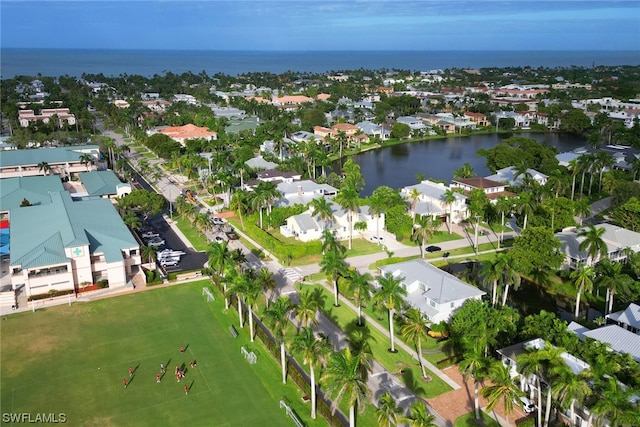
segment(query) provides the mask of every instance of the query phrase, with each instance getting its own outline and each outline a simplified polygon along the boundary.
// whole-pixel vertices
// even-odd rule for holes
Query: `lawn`
[[[197,229],[191,226],[190,222],[177,215],[173,215],[173,220],[176,225],[189,241],[196,251],[204,251],[208,248],[208,243],[207,238],[200,233]]]
[[[449,391],[450,387],[439,378],[427,370],[432,379],[430,382],[423,382],[419,380],[421,373],[417,361],[413,358],[413,354],[409,354],[400,349],[397,353],[391,353],[387,351],[390,345],[389,338],[371,325],[366,324],[362,327],[356,327],[357,314],[343,303],[338,307],[333,307],[333,294],[320,284],[304,286],[317,286],[323,291],[322,311],[349,336],[357,331],[371,337],[370,345],[375,359],[390,372],[398,372],[404,368],[405,374],[400,377],[404,380],[408,387],[412,388],[420,397],[432,398]],[[423,350],[435,350],[438,346],[436,340],[430,339],[423,343]],[[445,356],[441,353],[436,353],[440,359]],[[368,309],[363,310],[372,316]],[[399,336],[395,336],[396,341],[400,340]],[[341,295],[341,299],[346,298]]]
[[[237,318],[232,311],[224,313],[221,299],[206,303],[200,292],[208,282],[204,281],[92,302],[54,307],[4,317],[1,322],[1,382],[0,403],[5,413],[65,413],[68,425],[141,426],[174,425],[207,426],[261,425],[290,426],[292,422],[279,407],[279,399],[286,398],[303,421],[310,426],[326,424],[322,417],[312,423],[308,415],[308,407],[300,398],[300,393],[291,382],[286,386],[281,385],[279,364],[263,350],[258,350],[258,364],[250,365],[240,355],[240,347],[248,344],[248,335],[241,329],[239,338],[233,339],[226,328]],[[174,366],[184,364],[187,370],[186,377],[178,384],[173,374]],[[161,362],[169,368],[159,385],[155,379]],[[135,370],[130,380],[127,371],[130,366]],[[183,388],[186,383],[190,388],[189,395],[185,395]],[[191,360],[197,360],[197,367],[188,367]],[[123,378],[129,379],[128,388],[123,387]],[[186,346],[185,354],[179,352],[180,346]]]

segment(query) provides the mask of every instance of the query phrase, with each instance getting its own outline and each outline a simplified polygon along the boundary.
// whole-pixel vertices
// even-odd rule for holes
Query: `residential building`
[[[384,141],[390,137],[391,130],[383,126],[370,121],[364,121],[356,124],[360,131],[369,137],[369,139],[377,137]]]
[[[640,335],[629,330],[624,327],[614,323],[599,327],[592,330],[582,325],[572,321],[567,327],[569,331],[577,335],[580,340],[592,339],[609,347],[611,351],[621,354],[629,354],[636,362],[640,362]]]
[[[179,143],[184,146],[187,139],[204,139],[208,141],[215,140],[217,139],[217,132],[211,131],[204,127],[199,127],[192,124],[188,124],[183,126],[168,127],[157,131],[157,133],[165,134],[175,141],[179,142]]]
[[[410,208],[412,215],[428,215],[434,217],[438,217],[446,222],[446,218],[451,212],[452,216],[451,219],[452,223],[459,223],[467,218],[469,214],[466,202],[468,197],[458,192],[454,192],[455,200],[450,206],[444,200],[446,193],[450,188],[441,183],[424,180],[418,184],[404,187],[400,191],[401,196],[407,200],[410,204]],[[419,194],[418,199],[414,201],[411,196],[415,188]]]
[[[20,110],[18,114],[18,120],[21,127],[27,127],[32,123],[40,121],[44,123],[48,124],[52,118],[57,118],[57,127],[61,127],[65,124],[71,126],[76,125],[76,119],[74,114],[70,113],[69,108],[52,108],[48,109],[42,109],[38,115],[32,109],[24,110]]]
[[[97,145],[81,145],[77,146],[67,146],[51,148],[47,148],[12,150],[3,151],[0,157],[0,178],[22,177],[49,174],[59,175],[64,178],[76,177],[79,173],[97,169],[101,164],[103,160]],[[48,172],[41,168],[41,164],[46,164],[49,168]],[[86,160],[83,155],[89,155]]]
[[[517,170],[513,165],[502,169],[497,170],[495,174],[485,177],[487,179],[493,181],[505,183],[509,186],[521,186],[524,180],[527,176],[532,180],[536,182],[540,185],[545,185],[549,176],[530,168],[527,169],[525,173],[516,176]]]
[[[321,239],[324,229],[329,229],[338,240],[344,240],[349,238],[350,231],[353,237],[361,237],[366,233],[375,233],[379,226],[384,224],[384,213],[380,217],[369,214],[369,206],[360,206],[352,219],[352,224],[363,223],[367,226],[362,230],[350,230],[350,212],[331,200],[330,204],[333,218],[325,223],[314,216],[312,207],[308,210],[300,214],[287,218],[286,224],[280,227],[281,233],[287,237],[293,237],[301,241],[306,242]]]
[[[464,116],[468,118],[474,123],[478,126],[479,126],[483,127],[491,125],[488,119],[485,114],[480,113],[470,112],[466,112],[465,111]]]
[[[276,163],[265,160],[263,157],[259,156],[248,160],[245,163],[246,165],[255,170],[273,170],[277,165]]]
[[[640,305],[631,302],[625,309],[617,312],[611,313],[605,316],[607,324],[615,324],[637,335],[640,335]],[[640,356],[640,348],[638,353]]]
[[[435,324],[446,320],[469,299],[480,299],[486,293],[460,280],[456,277],[436,267],[424,260],[419,259],[378,267],[381,274],[391,273],[396,278],[402,278],[402,286],[407,292],[405,299],[408,305],[421,311],[426,318]]]
[[[451,187],[460,188],[467,194],[475,189],[480,189],[486,194],[489,200],[493,202],[500,196],[510,196],[514,194],[509,192],[506,189],[507,184],[480,177],[471,177],[473,178],[459,179],[454,179],[452,182]]]
[[[614,262],[624,261],[627,257],[626,252],[627,249],[637,253],[640,252],[640,233],[629,230],[608,223],[604,223],[594,226],[599,229],[604,228],[605,230],[601,237],[607,247],[607,258]],[[577,269],[580,265],[589,266],[597,263],[599,259],[594,260],[588,256],[586,250],[580,250],[579,246],[585,239],[577,234],[583,229],[571,227],[564,230],[554,235],[561,241],[561,250],[565,255],[564,267],[572,269]]]
[[[336,195],[338,191],[337,189],[327,184],[318,184],[310,180],[297,180],[299,181],[280,182],[277,186],[278,191],[281,193],[281,198],[276,202],[276,206],[292,206],[296,204],[305,205],[316,198]]]

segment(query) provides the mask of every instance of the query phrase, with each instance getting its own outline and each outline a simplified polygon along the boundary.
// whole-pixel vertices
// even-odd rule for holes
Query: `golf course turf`
[[[252,425],[291,426],[292,422],[277,404],[285,393],[277,386],[279,375],[278,364],[270,355],[258,353],[257,365],[251,365],[240,355],[240,346],[248,344],[248,334],[244,333],[234,340],[227,327],[231,323],[227,314],[222,313],[222,301],[205,302],[201,287],[209,285],[207,281],[156,289],[87,303],[80,302],[2,317],[0,325],[1,347],[1,395],[2,413],[64,414],[68,426],[248,426]],[[176,366],[184,366],[187,374],[178,383],[174,373]],[[162,362],[167,368],[160,383],[155,382]],[[189,394],[185,394],[184,385],[189,385]],[[189,363],[195,360],[198,364],[192,368]],[[128,387],[124,387],[123,379],[128,379]],[[131,366],[133,374],[130,378],[128,370]],[[304,405],[297,412],[308,410]]]

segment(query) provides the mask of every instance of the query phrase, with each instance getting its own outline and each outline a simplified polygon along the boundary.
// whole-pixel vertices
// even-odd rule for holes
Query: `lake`
[[[369,151],[353,156],[354,161],[359,164],[365,181],[365,186],[361,194],[362,198],[368,196],[379,186],[385,185],[395,189],[418,183],[416,176],[420,172],[427,178],[433,178],[450,182],[455,170],[467,162],[471,164],[478,176],[486,176],[492,174],[485,165],[486,159],[476,155],[477,150],[484,148],[492,148],[502,139],[512,136],[512,134],[491,134],[489,135],[476,135],[465,137],[452,137],[444,139],[410,142]],[[516,135],[545,142],[557,149],[559,153],[569,151],[586,145],[586,139],[580,136],[564,134],[522,133]]]

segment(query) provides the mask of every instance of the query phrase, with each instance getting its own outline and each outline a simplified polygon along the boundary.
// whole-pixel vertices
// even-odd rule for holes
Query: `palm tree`
[[[258,271],[257,280],[260,284],[264,293],[269,292],[269,296],[265,295],[265,304],[267,310],[274,293],[277,288],[277,282],[274,278],[271,272],[266,268],[262,268]]]
[[[542,397],[541,380],[544,369],[544,354],[539,351],[535,350],[534,351],[526,352],[518,356],[517,357],[517,367],[518,365],[520,375],[526,378],[532,377],[535,382],[535,389],[537,392],[537,397],[536,399],[538,403],[538,427],[542,427]]]
[[[498,253],[495,257],[503,259],[502,263],[503,263],[502,279],[504,287],[502,306],[504,307],[506,304],[510,285],[513,284],[515,290],[518,290],[521,282],[521,276],[513,267],[515,264],[512,257],[507,254],[509,253]]]
[[[43,176],[47,176],[51,170],[51,166],[45,161],[43,161],[39,163],[38,164],[39,171],[43,172]]]
[[[492,259],[481,262],[481,268],[479,273],[483,283],[487,286],[492,285],[492,306],[497,305],[497,294],[498,284],[502,282],[503,278],[503,272],[506,267],[507,258],[497,256]],[[501,253],[497,255],[505,255]]]
[[[563,408],[569,407],[570,411],[570,425],[573,425],[576,403],[583,404],[585,399],[590,395],[592,391],[588,384],[589,378],[589,373],[584,371],[577,375],[573,373],[570,369],[564,369],[556,375],[554,383],[551,390],[561,404]]]
[[[295,315],[299,320],[298,330],[300,327],[307,328],[313,325],[315,326],[319,324],[316,316],[319,309],[319,302],[317,290],[306,289],[303,293],[300,294],[300,300],[293,310]]]
[[[610,259],[606,258],[596,265],[595,270],[597,282],[599,286],[605,286],[607,290],[606,292],[605,307],[605,315],[609,313],[613,310],[614,296],[621,290],[627,290],[629,284],[633,281],[629,275],[622,273],[623,264],[618,262],[614,263]]]
[[[268,201],[269,195],[264,187],[259,184],[254,188],[251,199],[251,207],[259,212],[259,225],[261,229],[264,229],[263,224],[263,210],[266,205]]]
[[[415,223],[416,217],[417,215],[415,211],[417,203],[420,199],[421,195],[420,191],[416,188],[413,188],[410,193],[409,196],[412,202],[411,203],[411,208],[413,219],[413,223]]]
[[[509,368],[499,361],[492,364],[489,370],[489,377],[493,384],[485,387],[480,392],[483,397],[487,399],[488,403],[486,410],[491,413],[500,401],[504,403],[505,416],[507,420],[510,413],[513,412],[514,404],[522,393],[511,377]]]
[[[479,389],[479,382],[483,381],[488,373],[488,368],[490,365],[490,359],[484,356],[482,345],[477,340],[473,346],[473,350],[464,353],[464,359],[459,364],[458,369],[463,375],[465,382],[472,376],[474,383],[474,400],[475,416],[476,420],[480,420]]]
[[[499,248],[502,241],[503,241],[505,224],[505,214],[511,213],[513,206],[513,201],[509,197],[505,196],[498,196],[495,207],[497,211],[501,214],[501,225],[500,238],[498,244]]]
[[[130,228],[134,230],[138,229],[142,226],[142,222],[139,217],[135,212],[131,211],[127,211],[123,214],[122,219],[123,217],[123,222]]]
[[[358,408],[359,412],[363,412],[370,392],[365,380],[362,377],[360,367],[361,362],[357,355],[353,353],[349,347],[348,347],[339,352],[333,353],[330,357],[324,373],[321,378],[324,389],[330,394],[336,394],[332,398],[332,410],[335,414],[336,409],[345,397],[349,410],[350,427],[355,427],[355,409]]]
[[[338,278],[345,275],[347,266],[344,260],[344,255],[336,250],[329,250],[324,253],[320,263],[321,271],[325,273],[330,280],[332,280],[334,287],[334,306],[339,307],[339,302],[338,298],[339,294],[338,283]]]
[[[438,225],[439,220],[435,219],[430,216],[420,216],[415,222],[412,231],[412,236],[416,242],[418,242],[421,254],[421,258],[424,258],[424,249],[429,239],[433,236]]]
[[[382,214],[385,213],[388,206],[384,196],[379,192],[374,191],[369,199],[369,213],[376,216],[376,237],[380,237],[380,232],[379,221]],[[382,246],[382,241],[378,238],[378,244]]]
[[[358,326],[362,326],[362,304],[371,300],[372,296],[372,288],[370,283],[373,279],[370,273],[359,274],[355,269],[348,272],[348,290],[352,293],[358,308]]]
[[[349,242],[348,249],[352,249],[353,227],[353,219],[354,213],[358,210],[359,204],[359,194],[357,190],[354,186],[350,185],[343,185],[343,186],[335,197],[335,201],[344,209],[348,211],[347,215],[349,224]]]
[[[280,345],[281,360],[282,378],[283,384],[286,384],[286,363],[285,342],[284,340],[286,328],[289,322],[289,315],[293,307],[288,297],[280,296],[274,302],[265,313],[265,319],[275,336]]]
[[[319,364],[320,360],[328,355],[331,351],[331,347],[326,339],[317,339],[312,328],[305,327],[294,337],[291,346],[291,351],[301,353],[304,365],[309,365],[311,385],[311,418],[316,420],[316,394],[315,373],[314,368]]]
[[[435,416],[429,413],[426,406],[424,402],[420,400],[416,400],[410,409],[410,413],[409,417],[405,417],[403,421],[409,424],[410,427],[436,427],[435,420]]]
[[[230,208],[236,211],[240,219],[241,225],[243,232],[245,229],[243,219],[243,214],[248,210],[249,206],[248,199],[249,201],[249,195],[247,191],[243,189],[239,189],[241,190],[236,190],[231,198]]]
[[[584,237],[583,241],[579,245],[579,251],[586,251],[587,257],[591,257],[591,264],[597,263],[602,258],[606,258],[608,255],[608,247],[602,238],[603,234],[607,231],[604,227],[600,227],[596,228],[593,224],[589,224],[587,228],[580,231],[577,235],[579,237]]]
[[[321,239],[322,243],[321,249],[323,254],[329,251],[334,251],[339,252],[343,257],[346,253],[347,249],[336,239],[334,235],[329,229],[325,229],[322,233]]]
[[[384,393],[378,401],[378,407],[376,411],[376,416],[378,423],[378,427],[390,427],[393,425],[398,425],[399,420],[400,420],[401,408],[398,407],[396,402],[389,392]]]
[[[572,177],[571,198],[572,201],[574,199],[575,191],[576,177],[580,172],[580,165],[577,160],[578,159],[573,159],[569,161],[568,168],[571,173]]]
[[[217,273],[218,278],[224,277],[227,265],[231,262],[231,256],[227,245],[228,241],[224,241],[221,243],[213,242],[207,247],[206,252],[208,256],[208,266]],[[229,302],[227,294],[227,283],[223,281],[223,291],[225,302],[225,309],[229,309]]]
[[[591,205],[586,197],[582,197],[574,202],[574,214],[579,217],[579,223],[581,227],[583,223],[583,220],[591,215]]]
[[[626,421],[627,413],[634,409],[630,401],[633,395],[633,389],[624,387],[615,377],[607,376],[600,379],[596,383],[596,388],[602,397],[595,402],[591,409],[592,412],[600,416],[603,420],[606,419],[612,427],[620,425],[637,425],[638,419]]]
[[[331,203],[327,199],[323,197],[319,197],[312,200],[310,204],[313,210],[313,216],[317,218],[322,221],[323,227],[323,231],[327,228],[327,224],[333,220],[333,212],[331,208]]]
[[[449,234],[452,234],[452,227],[453,205],[456,201],[456,193],[449,187],[445,192],[442,197],[443,202],[449,206],[449,215],[447,216],[448,224]]]
[[[403,340],[413,343],[416,347],[418,361],[421,368],[423,378],[427,378],[426,370],[422,362],[422,340],[427,340],[428,336],[427,332],[428,326],[431,322],[425,319],[421,312],[415,308],[410,308],[405,314],[404,325],[400,327],[400,333]]]
[[[150,266],[152,262],[156,255],[156,253],[155,249],[151,246],[142,245],[140,248],[141,255],[143,259],[145,258],[147,259]]]
[[[544,427],[548,427],[553,395],[552,390],[557,378],[565,375],[567,370],[571,371],[564,361],[562,357],[561,357],[565,350],[564,349],[548,345],[543,350],[539,350],[542,354],[541,356],[544,360],[544,366],[545,376],[550,390],[547,391],[547,400],[545,410],[545,416]]]
[[[463,166],[459,168],[454,171],[454,179],[463,179],[470,178],[474,176],[475,176],[475,172],[473,168],[470,163],[466,162]]]
[[[396,351],[394,343],[394,315],[397,310],[400,309],[404,302],[403,297],[407,295],[407,292],[403,284],[404,277],[394,277],[392,273],[387,272],[382,276],[378,276],[377,279],[378,283],[382,288],[375,294],[374,299],[385,307],[388,311],[389,318],[390,338],[391,345],[390,352],[395,353]]]
[[[522,192],[519,196],[517,203],[517,210],[519,214],[524,214],[523,226],[523,230],[525,230],[527,225],[527,220],[529,215],[533,214],[535,207],[535,202],[532,197],[531,193]]]
[[[229,285],[228,290],[229,293],[236,293],[237,303],[238,307],[237,308],[239,319],[239,327],[242,328],[244,327],[244,319],[242,305],[242,301],[245,297],[248,284],[249,280],[248,276],[243,274],[239,274],[234,268],[223,278],[223,283]]]
[[[580,302],[581,294],[584,292],[591,292],[593,285],[594,270],[592,266],[585,267],[585,266],[579,263],[578,269],[571,272],[570,277],[577,289],[576,306],[574,316],[577,319],[579,315]]]
[[[80,163],[86,166],[87,171],[89,171],[89,167],[93,164],[94,160],[93,156],[91,154],[87,153],[84,153],[80,154],[79,159]]]
[[[244,289],[245,302],[247,306],[248,310],[249,317],[250,337],[250,341],[254,343],[254,336],[255,338],[254,330],[253,315],[253,311],[256,307],[257,300],[263,288],[261,282],[257,280],[257,277],[248,277]]]

